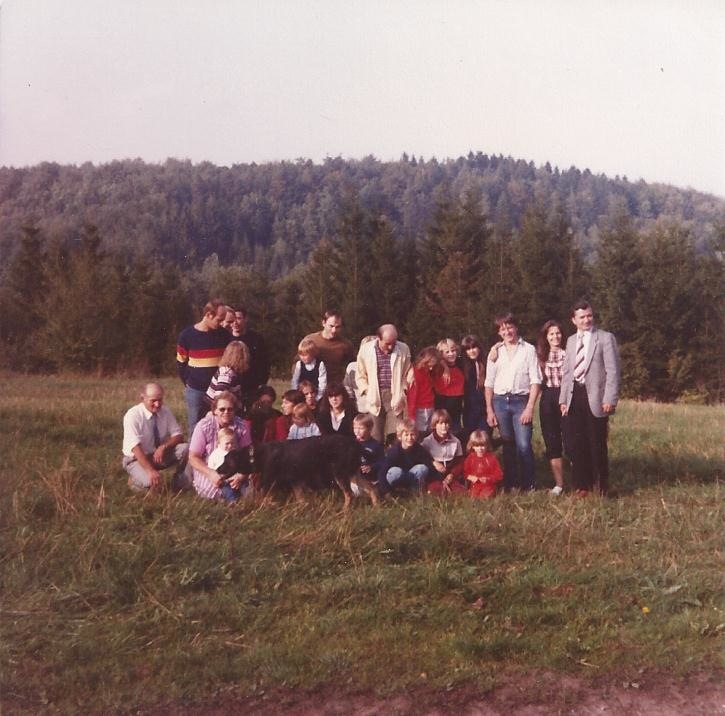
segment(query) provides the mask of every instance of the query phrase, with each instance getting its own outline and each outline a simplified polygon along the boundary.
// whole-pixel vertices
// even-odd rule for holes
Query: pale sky
[[[153,163],[172,157],[224,164],[334,156],[398,160],[403,152],[440,160],[479,151],[607,174],[669,183],[725,195],[725,0],[196,0],[2,0],[0,12],[0,165],[23,166],[45,161],[76,164],[139,157]]]

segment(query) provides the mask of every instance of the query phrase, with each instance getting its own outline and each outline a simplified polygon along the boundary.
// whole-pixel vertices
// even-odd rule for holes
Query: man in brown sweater
[[[352,343],[347,339],[343,338],[341,334],[343,324],[342,317],[337,309],[329,309],[322,317],[322,330],[308,335],[305,337],[313,342],[318,349],[318,358],[324,362],[327,370],[328,384],[337,383],[342,383],[348,363],[355,359],[355,353]]]

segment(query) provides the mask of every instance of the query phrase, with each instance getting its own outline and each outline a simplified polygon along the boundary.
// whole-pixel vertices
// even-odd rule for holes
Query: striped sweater
[[[184,329],[179,335],[177,343],[177,366],[179,375],[184,385],[199,391],[206,392],[213,377],[226,347],[232,339],[231,335],[226,330],[221,328],[209,331],[200,331],[192,325]]]

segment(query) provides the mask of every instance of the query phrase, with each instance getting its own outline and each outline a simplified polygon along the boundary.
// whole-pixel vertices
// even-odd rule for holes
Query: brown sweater
[[[327,370],[327,381],[328,385],[332,383],[342,383],[344,377],[347,364],[355,359],[355,355],[352,343],[348,339],[337,337],[331,340],[325,339],[320,332],[316,332],[305,337],[313,341],[318,350],[318,358],[324,362]]]

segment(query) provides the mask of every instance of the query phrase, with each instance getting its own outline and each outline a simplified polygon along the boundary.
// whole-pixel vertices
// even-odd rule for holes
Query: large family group
[[[536,346],[521,339],[515,317],[507,312],[493,320],[500,340],[486,352],[478,337],[468,334],[459,343],[447,337],[413,357],[392,323],[380,326],[376,334],[363,339],[356,354],[352,343],[342,335],[343,323],[339,310],[324,313],[321,330],[301,339],[289,389],[281,397],[281,411],[275,408],[276,392],[269,384],[270,364],[264,338],[248,327],[246,313],[214,300],[205,305],[201,321],[181,331],[177,343],[177,363],[188,413],[189,443],[185,442],[180,425],[164,402],[164,389],[154,382],[144,386],[140,403],[129,409],[124,418],[123,463],[134,491],[164,490],[163,469],[176,467],[169,485],[175,490],[192,489],[203,498],[233,502],[254,491],[253,475],[237,473],[230,476],[219,474],[229,452],[280,440],[308,439],[327,434],[345,435],[358,443],[360,461],[359,474],[383,496],[394,488],[408,487],[421,494],[459,494],[482,498],[494,497],[501,482],[505,491],[534,491],[536,483],[532,438],[535,403],[540,399],[540,425],[555,484],[551,492],[557,496],[564,492],[564,454],[571,460],[573,488],[578,497],[608,492],[608,418],[617,406],[620,374],[618,346],[613,335],[595,327],[591,305],[582,300],[573,305],[570,318],[577,331],[564,343],[562,324],[550,319],[540,329]],[[503,455],[503,471],[494,452],[500,443]]]

